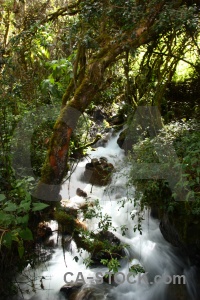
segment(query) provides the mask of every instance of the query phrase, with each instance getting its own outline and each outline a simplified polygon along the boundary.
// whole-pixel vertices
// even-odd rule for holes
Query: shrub
[[[189,121],[173,122],[165,126],[154,139],[147,138],[133,146],[133,151],[130,153],[128,158],[131,163],[131,169],[129,177],[129,182],[136,187],[136,199],[140,198],[143,207],[147,207],[158,206],[161,214],[177,212],[184,215],[196,216],[200,214],[200,182],[199,178],[200,172],[200,154],[199,150],[200,142],[200,137],[199,124],[194,120]]]

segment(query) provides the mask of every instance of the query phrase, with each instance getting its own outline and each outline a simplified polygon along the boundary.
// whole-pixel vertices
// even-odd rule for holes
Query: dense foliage
[[[34,244],[35,223],[46,205],[31,195],[38,183],[40,176],[42,183],[61,185],[64,177],[70,168],[67,158],[76,155],[78,150],[83,154],[84,146],[92,141],[97,133],[93,115],[98,108],[108,117],[101,128],[109,127],[109,120],[113,112],[118,113],[128,125],[138,106],[157,106],[162,116],[162,121],[167,124],[162,132],[153,139],[147,138],[134,146],[134,162],[162,163],[163,173],[171,169],[182,170],[175,184],[175,190],[184,185],[184,201],[176,201],[181,193],[170,192],[169,183],[165,180],[158,178],[154,180],[139,180],[132,175],[136,172],[134,165],[130,176],[132,184],[136,185],[138,194],[144,206],[158,205],[161,213],[167,212],[173,216],[181,211],[184,221],[199,217],[199,132],[196,123],[187,120],[199,118],[199,93],[198,89],[199,77],[199,12],[198,1],[145,1],[139,0],[119,1],[65,1],[61,0],[35,1],[1,0],[0,23],[0,143],[0,241],[1,253],[0,258],[2,274],[11,273],[14,265],[21,268],[35,260],[28,251]],[[176,152],[176,164],[172,166],[168,155],[167,161],[160,155],[158,156],[154,148],[157,142],[161,150],[170,144]],[[73,107],[78,113],[76,130],[71,133],[63,116],[70,118],[69,107]],[[113,261],[109,268],[116,269],[117,262]],[[5,275],[0,284],[1,289],[7,279]],[[59,194],[59,185],[55,192]],[[101,223],[106,226],[108,220]],[[48,193],[44,200],[49,200]],[[61,153],[58,160],[57,152]],[[110,261],[104,261],[108,266]],[[179,121],[184,118],[184,122]]]
[[[192,213],[196,214],[192,207],[196,207],[199,202],[199,174],[200,170],[199,165],[199,128],[198,123],[189,121],[187,122],[171,122],[163,128],[155,138],[147,138],[133,146],[133,152],[128,159],[132,160],[132,169],[130,175],[133,179],[135,185],[136,183],[138,192],[144,191],[144,195],[142,201],[144,205],[158,205],[158,200],[164,204],[162,208],[166,211],[173,211],[173,208],[182,202],[186,202],[190,203],[190,210],[186,210],[188,214]],[[173,176],[175,179],[173,186],[169,186],[169,178]],[[173,188],[172,194],[168,192],[170,188]],[[148,170],[150,165],[153,170]],[[151,180],[145,179],[152,176]],[[149,177],[149,172],[153,172]],[[155,191],[160,191],[160,195]],[[140,162],[142,167],[139,169]],[[144,179],[140,180],[143,176]]]

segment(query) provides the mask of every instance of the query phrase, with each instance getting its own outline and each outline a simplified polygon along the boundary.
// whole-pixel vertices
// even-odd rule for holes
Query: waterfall
[[[94,151],[89,151],[88,156],[79,162],[71,176],[62,186],[61,195],[64,203],[69,199],[72,206],[77,206],[86,200],[76,195],[76,189],[79,188],[83,190],[88,194],[89,200],[93,201],[99,199],[102,210],[102,214],[109,214],[112,218],[112,223],[116,228],[116,232],[112,232],[125,244],[130,246],[126,248],[126,257],[122,262],[119,272],[123,273],[125,277],[129,275],[129,267],[134,264],[138,264],[145,269],[145,273],[140,273],[135,276],[135,283],[131,284],[126,280],[121,284],[113,286],[96,285],[96,299],[154,300],[177,299],[185,299],[196,300],[195,289],[195,271],[189,264],[186,258],[181,256],[179,252],[166,241],[164,239],[159,229],[159,221],[151,217],[149,211],[145,209],[142,224],[142,235],[138,230],[134,231],[134,227],[137,223],[137,217],[133,221],[129,212],[136,213],[137,209],[129,199],[134,199],[134,187],[129,187],[127,195],[127,176],[129,167],[125,165],[124,158],[124,152],[118,147],[117,142],[118,135],[113,134],[105,147],[99,147]],[[87,286],[94,286],[94,282],[87,280],[87,277],[95,277],[96,272],[106,273],[107,268],[103,266],[87,268],[83,262],[89,255],[86,250],[79,254],[73,240],[70,245],[69,250],[65,252],[65,262],[61,245],[61,237],[55,232],[51,239],[54,239],[58,246],[53,249],[50,260],[38,266],[34,273],[29,266],[23,271],[27,277],[22,276],[17,279],[20,283],[20,287],[24,292],[24,300],[51,300],[64,299],[59,293],[60,288],[65,284],[64,276],[68,271],[74,274],[69,280],[75,280],[78,272],[82,272]],[[93,158],[99,158],[106,157],[110,163],[114,164],[115,170],[111,183],[107,186],[92,186],[82,181],[82,174],[84,173],[85,165]],[[26,293],[30,279],[37,279],[34,283],[36,292]],[[92,219],[87,224],[89,229],[97,229],[98,220]],[[175,281],[175,275],[184,276],[186,283],[178,284],[173,284]],[[120,228],[123,224],[127,226],[126,234],[122,235]],[[51,221],[50,227],[56,231],[56,222]],[[78,262],[73,258],[78,256]],[[17,300],[22,299],[18,295]],[[159,280],[154,280],[159,277]]]

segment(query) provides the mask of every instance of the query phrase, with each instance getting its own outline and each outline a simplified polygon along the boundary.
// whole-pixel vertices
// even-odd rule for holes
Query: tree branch
[[[78,8],[78,7],[81,2],[81,0],[79,0],[75,3],[70,5],[71,4],[66,4],[66,5],[60,8],[55,12],[50,14],[45,18],[45,22],[52,21],[56,20],[59,16],[72,15],[70,16],[75,15],[79,12],[81,11]]]
[[[193,64],[193,63],[188,61],[188,60],[185,59],[180,57],[173,54],[170,54],[170,55],[156,51],[154,51],[151,53],[158,54],[164,56],[169,56],[183,61],[190,65],[194,68],[195,68],[195,64]]]

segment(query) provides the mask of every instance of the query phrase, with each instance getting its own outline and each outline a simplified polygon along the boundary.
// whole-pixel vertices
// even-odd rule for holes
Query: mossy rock
[[[68,212],[60,210],[61,211],[55,211],[54,216],[55,220],[57,221],[62,233],[65,234],[73,234],[75,231],[84,230],[86,229],[86,226],[76,218],[73,214],[69,214]]]
[[[100,264],[101,259],[108,259],[115,258],[120,259],[125,256],[125,252],[124,251],[123,246],[120,241],[112,232],[108,231],[102,231],[95,235],[95,240],[93,245],[93,249],[91,257],[91,259],[94,263],[95,264]]]

